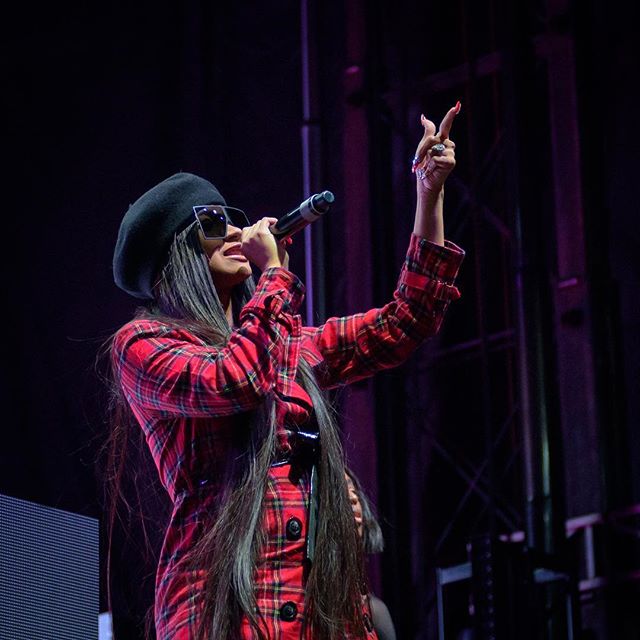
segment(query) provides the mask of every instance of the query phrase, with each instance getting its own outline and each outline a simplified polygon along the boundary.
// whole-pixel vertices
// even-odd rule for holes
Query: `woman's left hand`
[[[424,133],[415,153],[412,169],[417,177],[417,190],[426,194],[438,195],[441,191],[448,176],[455,166],[455,143],[448,138],[455,117],[460,111],[460,102],[450,109],[443,119],[436,134],[436,125],[422,114],[421,121],[424,128]]]

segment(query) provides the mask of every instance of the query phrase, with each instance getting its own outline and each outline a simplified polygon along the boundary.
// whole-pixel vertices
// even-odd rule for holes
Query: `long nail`
[[[421,121],[423,125],[426,123],[426,118],[424,114],[421,114]]]
[[[456,115],[460,112],[461,108],[461,102],[459,101],[458,100],[455,106],[455,113]]]

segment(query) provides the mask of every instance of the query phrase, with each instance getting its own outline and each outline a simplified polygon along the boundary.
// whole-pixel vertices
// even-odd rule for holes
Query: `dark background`
[[[300,2],[212,3],[183,1],[25,6],[4,22],[3,144],[6,158],[3,265],[4,331],[2,379],[5,434],[0,456],[0,492],[100,519],[102,487],[94,462],[106,432],[106,396],[95,361],[103,341],[131,316],[136,304],[112,284],[111,257],[119,222],[129,203],[166,176],[184,169],[211,178],[231,204],[244,208],[252,218],[283,214],[304,199],[302,131],[313,132],[311,186],[334,190],[338,201],[315,234],[316,308],[337,315],[383,303],[391,293],[411,230],[414,202],[410,160],[421,133],[419,113],[438,121],[459,98],[464,106],[451,135],[457,144],[458,166],[446,189],[446,235],[468,251],[459,282],[464,298],[451,306],[443,332],[402,367],[339,395],[350,461],[379,508],[388,550],[371,565],[374,588],[389,605],[401,638],[435,638],[434,569],[465,561],[465,544],[475,534],[543,530],[527,523],[527,513],[543,513],[526,501],[527,460],[534,460],[536,488],[547,486],[545,504],[557,533],[565,519],[596,512],[606,518],[640,501],[640,393],[640,278],[637,175],[639,159],[637,10],[621,0],[506,2],[310,2],[312,114],[304,123]],[[637,574],[640,564],[634,540],[603,527],[598,575],[608,578],[597,590],[583,590],[583,625],[599,638],[637,638]],[[137,530],[117,538],[113,616],[124,637],[133,637],[149,588],[137,587],[150,570],[139,561]],[[303,235],[293,245],[292,270],[304,275]],[[580,561],[544,542],[580,577]],[[633,516],[624,525],[637,532]]]

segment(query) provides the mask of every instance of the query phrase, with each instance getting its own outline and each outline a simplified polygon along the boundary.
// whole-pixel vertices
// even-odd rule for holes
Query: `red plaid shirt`
[[[216,495],[216,482],[231,447],[232,434],[243,413],[260,405],[268,393],[275,396],[279,445],[285,452],[289,447],[285,424],[303,424],[310,415],[311,399],[295,380],[298,360],[303,357],[320,371],[320,384],[326,388],[349,383],[402,363],[423,340],[438,331],[449,302],[460,296],[453,282],[465,253],[450,242],[443,248],[413,235],[393,300],[381,308],[341,318],[332,318],[320,327],[304,327],[297,312],[305,290],[298,277],[282,268],[267,269],[261,276],[254,295],[240,313],[240,322],[224,348],[213,348],[191,333],[153,320],[133,320],[117,333],[112,354],[123,391],[145,434],[163,484],[174,504],[157,569],[155,615],[158,640],[192,640],[198,623],[198,594],[202,587],[204,571],[187,571],[185,557],[201,533],[206,513]],[[300,637],[304,611],[303,567],[308,483],[306,477],[292,483],[286,465],[272,467],[266,490],[264,524],[268,541],[256,575],[256,601],[268,628],[268,638],[290,640]],[[243,625],[242,638],[253,637],[247,623]],[[299,521],[292,529],[286,526],[293,520]]]

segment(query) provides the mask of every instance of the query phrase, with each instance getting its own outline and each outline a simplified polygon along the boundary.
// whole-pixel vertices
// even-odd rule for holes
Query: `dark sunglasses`
[[[207,239],[221,239],[227,236],[229,223],[234,226],[241,229],[250,225],[249,221],[244,211],[236,208],[222,205],[198,205],[193,207],[194,215],[203,234]]]

